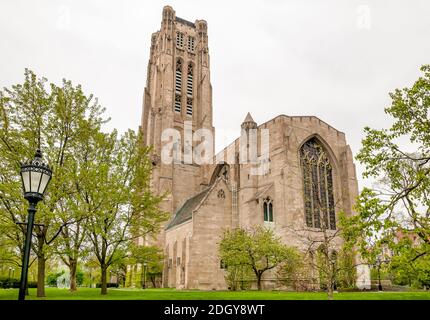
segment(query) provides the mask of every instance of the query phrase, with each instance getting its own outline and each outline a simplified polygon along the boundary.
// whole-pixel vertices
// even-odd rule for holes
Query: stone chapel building
[[[144,92],[142,120],[140,129],[144,135],[144,145],[153,147],[152,189],[157,195],[167,191],[168,195],[161,205],[163,210],[171,213],[171,218],[163,227],[156,243],[165,251],[165,259],[162,286],[193,289],[226,289],[225,273],[218,255],[218,244],[224,229],[262,225],[272,228],[286,244],[303,249],[303,244],[294,229],[316,230],[321,222],[313,212],[312,199],[304,196],[313,192],[304,177],[308,176],[316,182],[325,196],[330,229],[337,229],[337,212],[342,211],[353,215],[353,203],[359,192],[352,152],[345,138],[345,134],[314,116],[294,116],[280,115],[267,122],[257,125],[248,112],[241,126],[243,134],[255,128],[259,138],[263,129],[269,129],[268,171],[261,175],[251,175],[252,164],[240,162],[240,137],[215,156],[216,163],[200,165],[177,160],[167,164],[160,160],[164,142],[162,136],[165,129],[173,128],[181,132],[180,142],[185,145],[194,143],[186,140],[183,134],[185,121],[192,121],[191,130],[206,129],[215,134],[213,123],[212,89],[210,78],[210,60],[208,44],[208,26],[205,20],[188,21],[178,17],[170,6],[163,7],[161,29],[152,34],[146,85]],[[326,160],[324,168],[312,168],[306,158],[313,154]],[[368,284],[368,272],[365,271],[360,280],[362,284]],[[324,170],[324,180],[316,173],[317,169]]]

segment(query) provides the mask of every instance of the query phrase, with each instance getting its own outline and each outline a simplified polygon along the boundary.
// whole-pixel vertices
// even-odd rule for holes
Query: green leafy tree
[[[92,167],[88,170],[85,186],[82,190],[82,197],[86,203],[86,211],[90,213],[87,224],[89,238],[91,242],[93,252],[99,264],[101,273],[101,294],[107,294],[107,269],[116,262],[126,258],[129,243],[135,239],[153,234],[159,230],[160,224],[168,218],[167,213],[160,211],[159,204],[163,198],[162,196],[154,196],[150,190],[150,177],[152,166],[148,156],[149,149],[143,148],[141,138],[130,129],[118,140],[116,130],[111,134],[99,135],[98,152],[93,162],[97,163],[97,168]]]
[[[80,217],[76,215],[76,211],[63,208],[73,191],[73,169],[76,165],[75,154],[75,143],[84,141],[88,127],[98,127],[103,122],[101,115],[104,111],[92,96],[85,96],[80,86],[73,86],[70,81],[63,80],[61,87],[54,84],[47,85],[47,79],[38,77],[31,71],[26,69],[24,82],[5,89],[0,92],[0,174],[1,178],[0,203],[2,216],[8,219],[10,228],[16,228],[24,235],[25,225],[14,225],[18,221],[25,221],[27,203],[23,199],[19,174],[20,164],[24,160],[32,158],[36,149],[41,148],[47,161],[53,169],[54,174],[44,201],[39,203],[36,221],[39,225],[35,227],[35,240],[32,245],[33,251],[37,257],[38,271],[38,282],[37,295],[41,297],[45,296],[44,286],[45,282],[45,267],[47,259],[54,253],[53,244],[65,227],[76,222]],[[23,236],[18,236],[18,232],[11,232],[15,238],[15,246],[21,249]]]
[[[247,265],[228,265],[230,266],[225,265],[227,271],[225,277],[227,283],[229,287],[229,289],[235,291],[239,289],[242,290],[246,290],[250,289],[252,284],[255,280],[255,274],[251,268]]]
[[[161,277],[163,269],[164,254],[161,249],[155,246],[149,246],[132,244],[131,248],[131,252],[129,262],[132,264],[139,264],[142,266],[141,283],[142,287],[147,286],[147,280],[149,280],[154,288],[157,287],[157,278]]]
[[[308,262],[307,264],[306,256],[302,253],[296,252],[298,253],[292,254],[288,262],[282,264],[281,268],[278,271],[278,277],[281,283],[285,285],[290,286],[296,290],[305,290],[309,289],[309,282],[308,284],[309,277]]]
[[[343,246],[338,255],[337,268],[338,266],[337,275],[337,285],[341,288],[355,288],[356,284],[356,277],[357,279],[356,268],[357,265],[356,260],[356,256],[355,252],[344,246]]]
[[[417,258],[417,254],[421,248],[420,244],[417,247],[409,237],[405,237],[394,245],[394,254],[387,268],[391,279],[395,284],[402,285],[407,285],[416,288],[430,288],[430,255],[422,255]]]
[[[398,89],[389,94],[392,100],[391,106],[385,108],[385,112],[392,117],[393,123],[389,128],[379,130],[365,127],[365,137],[362,142],[362,147],[356,158],[365,166],[364,177],[376,179],[377,183],[373,188],[364,188],[358,199],[356,211],[358,215],[349,219],[347,228],[352,240],[358,245],[361,255],[368,258],[371,265],[377,253],[385,247],[391,249],[395,259],[394,263],[412,271],[414,263],[429,256],[430,252],[430,123],[429,115],[430,101],[430,65],[421,66],[422,75],[410,88]],[[414,237],[414,244],[399,243],[399,236]],[[374,250],[368,250],[370,241]]]
[[[70,172],[70,178],[71,184],[68,196],[61,201],[59,205],[59,210],[61,214],[59,218],[63,221],[64,226],[61,230],[59,239],[56,242],[55,250],[63,262],[69,267],[70,273],[70,291],[76,291],[78,283],[77,278],[78,263],[80,258],[87,255],[90,250],[89,246],[87,225],[89,216],[95,213],[88,210],[86,203],[85,193],[88,186],[93,186],[93,183],[87,183],[89,179],[97,179],[97,176],[87,174],[99,164],[94,161],[97,157],[101,146],[99,142],[104,135],[101,131],[100,123],[85,122],[80,125],[87,128],[81,132],[81,139],[73,144],[74,155],[73,162],[69,164]],[[75,219],[72,223],[66,223],[69,216],[69,212],[73,212]]]
[[[59,272],[48,273],[47,275],[46,282],[49,285],[47,286],[56,287],[57,285],[57,278],[64,274],[64,270],[63,270]]]
[[[254,272],[257,282],[258,291],[262,289],[261,282],[263,274],[268,271],[276,268],[289,261],[292,261],[297,253],[296,249],[288,247],[281,242],[280,238],[276,237],[271,229],[267,229],[261,226],[255,226],[252,230],[248,231],[240,228],[232,230],[226,230],[223,235],[222,239],[219,246],[219,254],[221,259],[227,266],[227,273],[230,267],[246,266]]]

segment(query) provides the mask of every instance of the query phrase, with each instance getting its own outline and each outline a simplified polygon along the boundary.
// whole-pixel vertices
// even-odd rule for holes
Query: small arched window
[[[273,222],[273,205],[272,201],[269,197],[265,199],[264,198],[263,207],[264,221],[267,222]]]
[[[316,138],[312,138],[303,145],[300,151],[300,157],[303,174],[304,197],[305,211],[305,220],[308,227],[324,229],[336,229],[333,188],[332,167],[322,145]]]

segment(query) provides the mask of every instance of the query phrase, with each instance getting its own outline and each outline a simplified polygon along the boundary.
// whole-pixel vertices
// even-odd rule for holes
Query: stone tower
[[[152,34],[149,60],[147,70],[147,80],[143,100],[143,110],[140,130],[143,132],[145,146],[153,146],[152,160],[153,158],[152,189],[155,193],[161,194],[167,192],[168,196],[162,204],[162,210],[172,213],[188,198],[200,190],[205,183],[202,177],[203,168],[192,161],[183,161],[191,156],[190,147],[193,143],[192,134],[200,129],[210,130],[214,138],[212,107],[212,89],[210,79],[210,62],[208,44],[207,23],[203,20],[197,20],[193,23],[176,16],[175,11],[169,6],[164,6],[160,30]],[[176,154],[175,160],[170,163],[165,163],[162,158],[163,146],[169,143],[173,146],[172,155]],[[164,243],[164,230],[157,241],[161,247]],[[174,129],[178,133],[174,136],[168,136],[169,129]]]

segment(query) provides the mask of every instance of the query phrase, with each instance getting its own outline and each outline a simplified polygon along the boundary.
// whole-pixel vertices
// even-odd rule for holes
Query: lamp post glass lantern
[[[21,177],[25,199],[29,202],[28,213],[27,227],[24,250],[19,295],[18,300],[25,300],[25,293],[27,285],[29,258],[32,234],[35,212],[36,214],[36,206],[39,201],[43,200],[43,197],[52,175],[52,171],[47,164],[43,162],[41,151],[37,149],[34,159],[31,160],[21,165]]]
[[[37,202],[41,201],[45,192],[47,186],[50,180],[52,175],[52,171],[47,164],[43,163],[41,151],[38,149],[33,160],[25,163],[21,166],[21,176],[24,192],[24,197],[31,203],[37,204]]]

